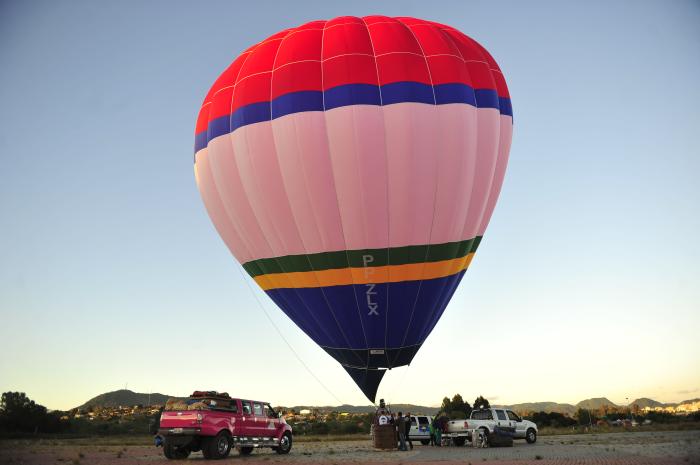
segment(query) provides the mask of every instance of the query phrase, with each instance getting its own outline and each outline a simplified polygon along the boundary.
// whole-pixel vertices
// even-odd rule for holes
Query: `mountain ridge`
[[[122,389],[97,395],[75,409],[85,410],[96,407],[112,407],[142,405],[162,406],[170,398],[180,397],[157,393],[139,393],[126,389]],[[520,412],[556,412],[571,416],[580,408],[597,410],[605,406],[617,408],[625,406],[616,404],[605,397],[584,399],[576,404],[560,403],[551,401],[529,402],[506,405],[492,405],[498,407],[511,409]],[[323,412],[371,413],[375,411],[376,407],[372,405],[357,405],[343,404],[336,406],[324,406],[298,405],[291,407],[297,412],[303,409],[315,410]],[[388,404],[393,411],[398,411],[433,415],[439,412],[440,406],[425,406],[402,403]],[[696,402],[700,399],[690,399],[675,403],[663,403],[647,397],[641,397],[630,402],[629,406],[637,404],[640,408],[651,407],[673,407],[689,403]]]

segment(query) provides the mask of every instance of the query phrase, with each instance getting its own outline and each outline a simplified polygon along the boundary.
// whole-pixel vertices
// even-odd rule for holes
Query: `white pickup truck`
[[[515,432],[514,439],[524,439],[531,444],[536,442],[538,431],[537,424],[521,418],[511,410],[496,408],[488,408],[490,409],[473,410],[469,419],[464,420],[450,420],[447,425],[447,432],[442,436],[451,439],[454,444],[459,446],[463,445],[467,439],[471,440],[471,430],[481,430],[486,436],[493,431],[495,427],[514,428]]]

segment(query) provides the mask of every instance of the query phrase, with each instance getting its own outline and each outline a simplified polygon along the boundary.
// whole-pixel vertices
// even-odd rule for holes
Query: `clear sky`
[[[310,370],[320,378],[331,394],[292,356],[258,306],[237,265],[212,226],[195,185],[192,163],[193,131],[198,108],[213,79],[246,47],[286,27],[341,15],[417,16],[453,25],[479,41],[492,53],[507,77],[513,101],[515,128],[511,159],[498,206],[479,252],[440,322],[410,366],[393,370],[383,380],[378,395],[390,401],[436,405],[443,396],[460,392],[469,402],[480,393],[498,403],[547,400],[574,403],[586,397],[607,396],[618,403],[642,395],[669,402],[700,396],[700,151],[697,140],[700,124],[700,3],[689,1],[624,2],[374,1],[330,2],[14,1],[0,2],[0,391],[18,390],[50,408],[70,408],[102,392],[123,388],[183,395],[195,389],[217,389],[278,404],[368,403],[340,366],[291,323],[261,291],[255,290],[272,318]],[[502,363],[476,354],[490,351],[506,358]]]

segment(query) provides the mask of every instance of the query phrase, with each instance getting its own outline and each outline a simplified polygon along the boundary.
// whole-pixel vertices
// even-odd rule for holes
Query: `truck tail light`
[[[200,424],[202,423],[203,417],[201,413],[197,413],[196,419],[198,424]]]
[[[468,423],[466,420],[464,423],[464,427],[466,430],[469,426],[468,427]]]

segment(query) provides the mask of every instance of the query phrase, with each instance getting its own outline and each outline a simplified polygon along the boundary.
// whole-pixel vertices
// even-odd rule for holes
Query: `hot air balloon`
[[[454,28],[434,22],[405,17],[366,16],[314,21],[280,32],[246,49],[216,80],[202,103],[195,129],[195,177],[207,211],[224,242],[249,275],[302,331],[338,361],[372,402],[386,369],[409,364],[437,323],[471,261],[492,215],[505,173],[512,136],[512,110],[505,79],[491,55],[475,41]]]

